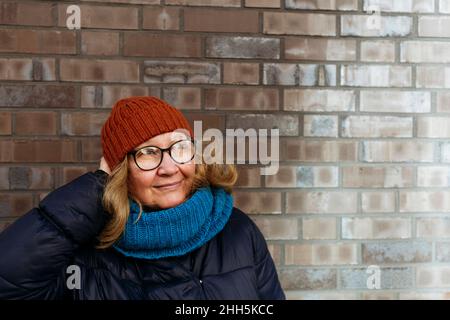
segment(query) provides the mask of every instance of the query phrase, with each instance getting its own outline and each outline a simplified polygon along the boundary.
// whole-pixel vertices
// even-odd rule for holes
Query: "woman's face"
[[[164,152],[161,164],[155,169],[148,171],[141,170],[136,164],[133,157],[129,157],[128,162],[129,171],[128,178],[128,185],[131,195],[141,202],[143,206],[147,206],[154,209],[167,209],[178,205],[185,201],[190,191],[195,171],[195,165],[194,160],[183,164],[179,164],[172,159],[168,152]],[[178,133],[169,132],[154,137],[141,144],[133,149],[136,150],[145,146],[156,146],[162,148],[167,148],[177,141],[186,138]]]

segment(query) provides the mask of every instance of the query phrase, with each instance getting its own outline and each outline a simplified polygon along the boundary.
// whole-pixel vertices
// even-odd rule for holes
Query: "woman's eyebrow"
[[[154,143],[152,144],[146,144],[142,146],[136,148],[134,151],[138,150],[144,147],[148,147],[150,146],[155,147],[159,147],[164,149],[164,148],[159,146]],[[184,140],[184,139],[180,137],[181,138],[170,140],[170,141],[167,147],[172,145],[174,143],[179,141]]]

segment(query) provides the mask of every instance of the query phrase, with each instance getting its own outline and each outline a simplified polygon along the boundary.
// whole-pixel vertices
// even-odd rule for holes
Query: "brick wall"
[[[87,0],[83,1],[0,1],[0,230],[40,201],[49,191],[98,166],[101,150],[98,133],[113,103],[121,97],[132,95],[157,95],[180,107],[190,120],[204,120],[203,128],[279,128],[281,165],[277,175],[261,176],[257,166],[239,165],[240,177],[235,193],[236,205],[251,215],[267,238],[284,287],[290,299],[367,299],[450,298],[450,44],[450,0],[206,0]],[[80,4],[82,30],[66,29],[66,9],[69,4]],[[381,289],[372,291],[367,286],[369,265],[379,266],[381,273]],[[378,5],[381,16],[366,11]]]

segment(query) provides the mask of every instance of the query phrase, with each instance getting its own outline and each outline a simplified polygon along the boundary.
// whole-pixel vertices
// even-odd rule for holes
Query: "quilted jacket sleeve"
[[[102,171],[98,170],[83,175],[71,182],[49,193],[46,198],[41,201],[38,207],[34,208],[13,223],[0,234],[0,299],[58,299],[63,298],[66,291],[66,272],[76,250],[83,246],[94,245],[97,236],[106,224],[108,217],[100,203],[107,174]]]

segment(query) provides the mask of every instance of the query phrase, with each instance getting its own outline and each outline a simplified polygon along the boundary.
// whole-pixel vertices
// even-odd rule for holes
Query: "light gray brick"
[[[417,73],[416,80],[416,88],[450,88],[450,67],[434,66],[416,66]]]
[[[450,262],[450,242],[440,242],[436,243],[436,260],[440,262]]]
[[[252,217],[253,220],[267,240],[293,240],[298,239],[298,220],[290,218],[277,218],[277,219],[257,217]]]
[[[307,9],[316,10],[330,10],[349,11],[358,9],[358,0],[339,0],[335,1],[323,0],[285,0],[285,7],[288,9],[296,9],[309,10]]]
[[[411,237],[411,222],[409,218],[342,218],[342,238],[345,239],[407,239]]]
[[[442,162],[445,163],[450,163],[450,143],[440,143],[440,157]]]
[[[339,172],[337,167],[313,166],[315,167],[299,166],[297,169],[297,184],[296,186],[301,188],[306,187],[338,187],[339,181]]]
[[[287,268],[279,270],[279,275],[281,284],[284,290],[290,290],[308,290],[315,289],[313,290],[326,289],[335,289],[337,284],[337,271],[334,269],[309,269]]]
[[[395,117],[387,116],[383,117],[369,116],[349,116],[344,118],[342,122],[343,134],[344,137],[412,137],[413,133],[413,119],[410,117]]]
[[[286,89],[284,92],[284,110],[291,111],[320,112],[324,112],[355,111],[355,93],[351,90],[328,90],[306,89]]]
[[[405,140],[401,141],[363,141],[362,146],[362,161],[369,162],[432,162],[434,158],[434,144],[431,142],[427,142],[412,140],[408,141]]]
[[[442,38],[450,36],[450,17],[440,16],[424,16],[419,18],[419,23],[418,32],[419,36],[426,37],[442,37]]]
[[[430,242],[422,241],[398,241],[394,242],[366,243],[362,243],[362,258],[364,264],[374,264],[405,263],[431,262],[432,256],[432,245]]]
[[[368,11],[370,8],[378,7],[381,12],[403,12],[410,13],[414,12],[427,13],[433,13],[435,9],[434,0],[380,0],[364,0],[364,11]]]
[[[206,57],[225,58],[241,58],[264,59],[279,59],[280,55],[280,40],[272,38],[252,37],[210,37],[206,39]]]
[[[450,0],[439,0],[439,12],[442,13],[450,13]]]
[[[417,267],[416,272],[416,286],[419,288],[448,288],[450,285],[450,267],[447,265],[439,265],[435,266],[423,266]]]
[[[421,166],[417,168],[417,186],[422,187],[450,187],[450,167],[446,166]]]
[[[215,84],[220,83],[220,64],[214,63],[183,61],[161,61],[155,60],[153,61],[144,61],[144,82],[149,83],[211,83]]]
[[[296,64],[264,64],[264,77],[263,82],[267,85],[289,85],[312,86],[336,86],[336,65]]]
[[[263,129],[267,129],[269,133],[271,129],[279,129],[280,136],[298,136],[299,132],[299,122],[297,116],[287,115],[251,114],[232,114],[227,116],[227,128],[233,128],[231,129],[241,128],[245,130],[252,128],[256,130]]]
[[[343,15],[341,18],[341,35],[348,36],[373,37],[401,37],[410,35],[412,31],[412,18],[404,16],[380,16],[380,28],[375,28],[370,24],[373,17],[369,15]]]
[[[411,85],[412,76],[411,67],[405,66],[372,65],[345,65],[341,67],[341,85],[346,86],[384,87],[406,87]]]
[[[361,111],[372,112],[384,112],[407,113],[426,113],[431,111],[431,96],[430,92],[420,91],[394,91],[362,90],[361,92],[360,107]]]
[[[412,288],[414,281],[414,272],[412,268],[404,267],[397,268],[381,268],[380,273],[381,279],[380,283],[381,289],[403,289]],[[345,269],[341,270],[340,279],[340,286],[344,289],[368,289],[367,284],[367,280],[372,274],[367,273],[367,268],[354,268],[352,269]]]
[[[304,136],[325,137],[338,137],[338,116],[312,115],[304,115]]]
[[[401,62],[420,63],[450,63],[450,43],[445,41],[405,41],[400,44],[401,53],[400,60]]]

